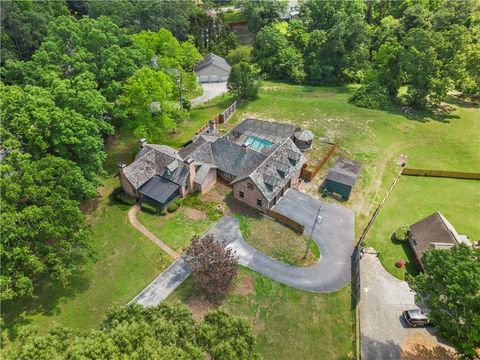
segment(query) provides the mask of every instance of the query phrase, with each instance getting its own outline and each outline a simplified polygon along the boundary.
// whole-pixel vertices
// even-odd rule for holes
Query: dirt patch
[[[429,360],[452,360],[456,359],[455,354],[449,349],[437,343],[420,332],[415,332],[406,339],[402,345],[400,359],[403,360],[414,360],[418,359]]]
[[[222,181],[217,179],[217,181],[215,185],[206,193],[201,194],[201,198],[203,201],[224,202],[226,197],[232,190],[229,186],[223,183],[222,182]]]
[[[212,308],[211,307],[211,303],[203,296],[201,297],[197,297],[193,298],[188,301],[188,306],[192,312],[193,316],[196,320],[201,320],[204,318],[205,314],[209,312]]]
[[[86,216],[89,217],[90,214],[91,216],[91,213],[97,206],[101,199],[101,198],[99,195],[98,197],[91,199],[84,200],[81,204],[80,207],[81,212]]]
[[[254,293],[253,281],[251,277],[252,276],[246,276],[246,277],[240,280],[236,285],[234,291],[235,294],[246,296]]]
[[[191,208],[185,208],[185,215],[190,219],[196,221],[202,220],[206,220],[207,218],[207,214],[199,210]]]

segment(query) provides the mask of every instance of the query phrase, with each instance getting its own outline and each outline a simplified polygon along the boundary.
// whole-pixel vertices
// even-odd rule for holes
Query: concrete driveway
[[[402,317],[402,311],[419,307],[414,302],[414,295],[405,281],[398,280],[386,271],[376,256],[372,254],[365,254],[360,262],[361,286],[360,321],[362,342],[362,359],[392,359],[410,358],[404,354],[415,348],[427,346],[437,350],[429,352],[433,354],[442,352],[442,356],[437,358],[448,359],[447,354],[444,349],[451,350],[451,348],[439,343],[434,333],[434,328],[430,327],[424,328],[411,328],[406,326]],[[408,343],[409,349],[405,348]]]
[[[200,96],[191,100],[192,107],[196,106],[211,100],[216,97],[222,95],[228,91],[226,82],[220,82],[216,83],[202,83],[201,85],[203,89],[203,94]]]

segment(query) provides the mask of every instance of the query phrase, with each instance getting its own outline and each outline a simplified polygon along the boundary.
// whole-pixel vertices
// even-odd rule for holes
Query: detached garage
[[[344,200],[348,200],[352,189],[354,186],[359,176],[361,164],[352,160],[347,159],[343,158],[338,158],[335,163],[334,167],[329,170],[325,184],[325,190],[334,193],[341,195]]]
[[[205,56],[204,60],[196,64],[195,70],[198,79],[200,83],[227,82],[231,69],[231,67],[224,58],[221,57],[214,54],[209,54]]]

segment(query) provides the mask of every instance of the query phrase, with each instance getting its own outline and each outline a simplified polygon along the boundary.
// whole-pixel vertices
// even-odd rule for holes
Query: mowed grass
[[[354,312],[351,301],[350,286],[335,293],[329,294],[315,294],[294,289],[271,280],[257,273],[239,266],[239,275],[233,289],[221,303],[220,307],[230,313],[246,319],[252,326],[257,336],[257,349],[266,360],[295,359],[347,359],[353,357],[354,349],[353,335],[354,331]],[[180,301],[189,305],[199,316],[212,307],[203,299],[199,290],[194,288],[190,277],[173,293],[167,298],[168,302]]]
[[[97,327],[110,307],[127,303],[164,269],[171,263],[171,259],[154,244],[129,224],[127,217],[128,206],[116,203],[108,197],[118,184],[118,178],[108,178],[100,189],[100,198],[96,208],[91,215],[93,237],[97,251],[96,261],[87,264],[85,271],[79,273],[73,278],[70,287],[64,288],[58,284],[49,284],[32,300],[21,301],[17,300],[13,303],[2,302],[2,317],[5,322],[3,327],[4,333],[10,340],[14,340],[19,329],[24,325],[31,324],[44,333],[57,322],[75,330],[82,330]]]
[[[292,265],[301,266],[308,266],[317,262],[320,255],[320,252],[315,242],[308,238],[308,236],[299,234],[292,229],[272,219],[261,215],[256,217],[238,216],[243,237],[251,245],[256,249],[276,259]]]
[[[391,236],[398,226],[410,225],[438,211],[442,213],[452,224],[460,234],[464,234],[475,240],[480,239],[480,182],[475,180],[468,180],[402,176],[382,207],[379,214],[366,238],[365,245],[373,247],[380,252],[379,258],[387,270],[400,279],[404,279],[406,273],[416,274],[418,270],[414,262],[413,254],[407,242],[403,243],[392,241]],[[407,260],[407,265],[405,269],[399,269],[395,267],[395,261],[401,259]]]
[[[185,207],[180,207],[175,213],[164,216],[158,215],[154,215],[143,212],[139,212],[137,216],[138,220],[160,239],[177,252],[182,252],[184,248],[188,246],[193,236],[205,233],[213,224],[213,222],[207,219],[203,220],[193,220],[187,216]]]
[[[360,108],[348,103],[348,99],[355,87],[313,87],[269,82],[265,82],[257,100],[243,104],[232,120],[237,122],[247,116],[290,123],[305,127],[313,132],[317,138],[340,139],[340,144],[346,151],[342,154],[351,156],[362,163],[361,177],[357,184],[354,195],[345,205],[350,206],[356,213],[356,229],[359,236],[399,169],[394,162],[402,153],[408,156],[408,166],[443,170],[480,171],[480,135],[480,113],[479,108],[455,99],[450,99],[457,110],[447,116],[434,119],[427,114],[420,113],[410,120],[396,108],[385,111],[373,110]]]

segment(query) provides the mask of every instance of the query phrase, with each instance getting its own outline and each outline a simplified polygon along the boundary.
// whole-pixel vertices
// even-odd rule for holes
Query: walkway
[[[430,327],[424,328],[411,328],[406,326],[402,317],[402,311],[417,308],[414,299],[414,294],[405,281],[398,280],[385,270],[376,256],[372,254],[365,254],[360,262],[361,286],[360,318],[362,343],[362,359],[400,359],[403,354],[415,351],[421,353],[422,348],[428,347],[431,358],[440,359],[450,359],[447,352],[452,349],[440,343],[434,335],[434,329]],[[435,353],[442,356],[434,357]],[[426,358],[424,355],[417,358]]]
[[[130,208],[128,212],[128,217],[130,224],[142,233],[148,238],[152,241],[164,251],[172,258],[175,260],[179,258],[180,254],[173,250],[166,244],[159,239],[144,226],[137,220],[136,215],[140,208],[140,204],[136,204]]]
[[[286,264],[270,257],[250,246],[243,238],[241,233],[238,219],[231,217],[225,216],[209,230],[207,234],[213,234],[216,240],[226,240],[227,246],[235,250],[240,264],[258,272],[274,280],[300,290],[320,293],[337,291],[347,285],[351,278],[351,255],[353,250],[354,232],[354,217],[352,211],[341,206],[324,203],[296,190],[290,188],[274,210],[290,215],[305,226],[305,233],[310,235],[319,247],[321,255],[317,263],[308,267],[298,267]],[[190,275],[191,270],[181,257],[166,270],[162,273],[136,297],[132,300],[146,306],[156,305],[164,299]]]

